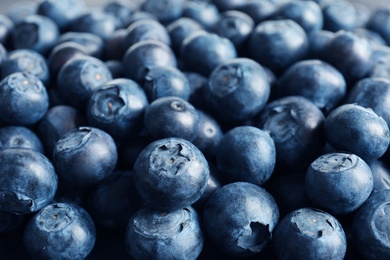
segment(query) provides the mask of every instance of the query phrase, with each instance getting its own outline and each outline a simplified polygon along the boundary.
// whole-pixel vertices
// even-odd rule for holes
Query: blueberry
[[[86,50],[88,55],[98,58],[102,58],[103,56],[104,46],[105,44],[102,38],[92,33],[86,32],[77,32],[69,31],[71,32],[62,33],[57,42],[57,46],[58,45],[65,42],[74,42],[80,44],[84,46]]]
[[[123,78],[117,78],[103,84],[94,91],[88,101],[86,112],[86,118],[89,125],[96,127],[105,131],[118,141],[129,139],[137,134],[141,129],[144,113],[148,105],[147,97],[143,89],[135,82],[131,80]]]
[[[264,189],[254,184],[243,182],[235,182],[221,187],[209,198],[205,205],[203,212],[203,222],[205,230],[213,244],[228,255],[236,257],[241,257],[254,255],[263,251],[266,246],[271,239],[273,231],[279,220],[279,212],[277,204],[271,195]]]
[[[15,25],[23,21],[24,18],[30,15],[36,14],[37,7],[37,3],[36,2],[26,1],[23,1],[12,4],[6,12],[6,14],[12,21]]]
[[[113,16],[116,20],[116,28],[125,28],[128,26],[130,18],[134,13],[137,10],[136,3],[131,2],[117,1],[110,1],[105,4],[103,8],[104,12]]]
[[[113,79],[122,78],[124,78],[124,67],[122,62],[118,60],[108,60],[104,62],[106,66],[110,72],[112,76]]]
[[[371,170],[373,174],[373,190],[371,194],[371,196],[375,193],[383,190],[390,189],[390,169],[388,165],[384,162],[380,160],[375,160],[369,164]]]
[[[335,215],[347,214],[353,212],[365,202],[371,193],[373,188],[373,177],[370,167],[361,158],[353,154],[347,153],[329,153],[321,156],[312,162],[307,171],[305,181],[305,189],[309,199],[317,206]]]
[[[389,145],[390,139],[390,135],[389,128],[385,120],[374,112],[372,109],[363,107],[356,104],[345,104],[334,109],[327,117],[325,123],[325,131],[329,144],[336,149],[351,152],[362,158],[363,160],[370,161],[380,158],[386,151]]]
[[[52,163],[42,154],[31,149],[23,148],[8,148],[0,151],[0,166],[1,170],[0,181],[0,209],[3,211],[16,214],[26,214],[38,211],[50,203],[56,193],[58,182],[58,178]]]
[[[125,241],[127,250],[134,259],[184,259],[188,260],[197,259],[203,249],[204,240],[197,213],[192,207],[188,207],[168,212],[162,211],[149,207],[145,207],[137,211],[129,221],[126,231]]]
[[[339,221],[333,216],[328,213],[318,209],[310,208],[302,208],[292,212],[282,219],[277,226],[274,232],[273,245],[276,256],[280,259],[336,259],[343,260],[346,253],[347,246],[345,233]]]
[[[237,52],[232,42],[225,38],[221,37],[214,33],[211,33],[201,30],[191,34],[183,40],[181,47],[180,56],[183,60],[184,66],[187,69],[201,74],[207,76],[219,65],[237,57]]]
[[[23,239],[23,243],[28,253],[32,259],[76,259],[80,260],[86,258],[92,250],[94,246],[96,238],[96,230],[92,219],[88,213],[82,208],[75,205],[64,203],[54,203],[45,207],[30,219],[25,228]]]
[[[203,26],[206,30],[211,29],[214,24],[217,20],[218,19],[219,11],[213,2],[206,0],[187,0],[184,4],[182,12],[182,17],[187,17],[192,19],[196,21]]]
[[[9,125],[21,125],[26,126],[35,124],[43,117],[48,110],[49,106],[49,98],[45,87],[39,79],[33,75],[28,73],[16,72],[4,78],[0,83],[0,107],[2,107],[2,112],[0,115],[0,120]]]
[[[147,133],[153,140],[170,137],[177,137],[192,141],[197,137],[199,130],[199,116],[195,108],[189,103],[181,98],[168,96],[157,99],[151,103],[146,109],[144,117],[144,126]]]
[[[218,170],[222,173],[224,178],[230,182],[241,181],[249,182],[260,186],[266,182],[271,176],[275,167],[276,157],[276,151],[274,141],[268,133],[258,128],[250,126],[238,126],[227,132],[222,138],[217,147],[216,160]]]
[[[266,0],[264,1],[248,1],[237,7],[237,10],[245,13],[251,17],[256,25],[263,21],[270,19],[277,9],[277,5],[273,2],[270,0]]]
[[[162,23],[166,24],[171,22],[177,19],[181,16],[183,10],[183,6],[185,2],[184,0],[163,0],[165,1],[157,0],[145,0],[141,5],[140,9],[153,15]]]
[[[105,40],[104,49],[104,60],[114,60],[121,61],[124,54],[127,49],[125,47],[124,40],[127,34],[127,30],[125,29],[119,29],[114,32]]]
[[[199,199],[205,190],[209,177],[209,166],[204,156],[197,147],[184,139],[172,137],[157,140],[145,147],[139,155],[134,166],[134,176],[136,189],[140,197],[149,205],[155,208],[165,211],[174,211],[191,205]]]
[[[0,44],[7,46],[7,47],[11,45],[11,34],[14,27],[14,24],[12,20],[7,16],[3,14],[1,14],[0,17]]]
[[[390,8],[386,7],[381,7],[383,8],[378,8],[372,11],[367,22],[366,27],[371,30],[380,34],[386,42],[388,45],[390,42],[390,31],[388,27],[386,26],[390,21]]]
[[[8,126],[0,128],[0,145],[2,149],[15,148],[28,148],[44,154],[44,148],[42,143],[38,136],[33,131],[26,127],[20,126]]]
[[[357,13],[353,4],[349,1],[343,0],[338,1],[329,1],[324,3],[321,7],[323,15],[324,20],[324,24],[323,29],[331,31],[336,32],[340,30],[344,30],[351,31],[357,27]]]
[[[313,59],[319,59],[323,60],[323,59],[327,54],[328,53],[324,52],[324,48],[333,37],[335,33],[330,31],[324,30],[313,31],[309,36],[308,34],[309,45],[308,58]]]
[[[265,105],[270,95],[270,86],[266,72],[257,62],[247,58],[237,58],[223,62],[213,70],[209,78],[208,83],[204,88],[205,101],[209,104],[211,113],[215,114],[217,119],[224,123],[231,125],[236,125],[250,119],[258,113]]]
[[[112,174],[117,162],[118,157],[115,143],[111,136],[105,132],[97,128],[89,127],[78,127],[68,132],[59,139],[53,151],[53,164],[60,179],[73,186],[84,187],[90,187],[97,184]]]

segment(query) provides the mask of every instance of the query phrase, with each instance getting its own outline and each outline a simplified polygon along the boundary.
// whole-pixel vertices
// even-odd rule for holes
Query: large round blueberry
[[[43,145],[41,141],[35,132],[26,127],[20,126],[7,126],[0,128],[0,149],[15,148],[29,148],[41,153],[44,153]]]
[[[268,133],[258,128],[250,126],[240,126],[232,129],[223,136],[217,147],[216,160],[218,169],[229,182],[244,181],[260,185],[264,184],[271,176],[275,167],[276,155],[276,151],[274,141]]]
[[[390,190],[388,189],[376,193],[371,196],[356,213],[354,217],[352,226],[353,242],[358,251],[367,259],[386,259],[390,257],[390,245],[388,235],[390,232],[389,212],[390,198]]]
[[[167,96],[157,99],[150,104],[146,109],[144,116],[144,124],[147,134],[154,139],[157,139],[169,137],[179,137],[187,140],[192,141],[197,137],[199,129],[199,116],[195,108],[188,102],[178,97]]]
[[[135,82],[131,80],[122,78],[118,78],[107,82],[102,85],[93,92],[87,105],[86,117],[89,124],[105,131],[117,140],[123,140],[128,139],[137,133],[141,128],[144,113],[148,105],[147,97],[143,89]]]
[[[209,177],[209,167],[204,155],[200,152],[198,148],[188,141],[180,138],[165,138],[153,142],[143,149],[135,162],[134,169],[135,186],[140,197],[148,204],[159,209],[169,211],[176,210],[191,205],[199,199],[206,188]]]
[[[221,37],[214,33],[210,33],[203,30],[200,30],[189,35],[182,43],[180,53],[185,69],[197,72],[203,75],[208,76],[218,65],[237,57],[237,52],[232,42],[225,38]]]
[[[146,207],[137,211],[129,221],[126,231],[125,240],[127,251],[133,258],[138,260],[147,259],[154,259],[158,260],[171,259],[177,259],[190,260],[197,259],[203,249],[204,239],[196,211],[191,207],[182,208],[172,211],[166,212],[155,209],[151,207]]]
[[[333,110],[327,117],[325,123],[325,131],[329,144],[334,148],[339,150],[348,151],[357,155],[364,160],[370,161],[380,158],[386,151],[390,142],[390,135],[389,128],[385,120],[374,112],[371,108],[365,108],[356,104],[345,104]]]
[[[328,213],[318,209],[310,208],[302,208],[292,212],[282,219],[277,226],[274,232],[273,242],[274,252],[279,259],[321,259],[325,260],[330,259],[341,260],[345,257],[347,245],[346,242],[346,236],[342,226],[336,218]]]
[[[236,58],[222,63],[212,71],[207,84],[203,89],[206,102],[210,105],[210,110],[218,119],[227,124],[234,125],[245,121],[251,118],[259,112],[265,105],[270,95],[271,88],[265,70],[256,62],[247,58]]]
[[[58,183],[58,179],[52,163],[42,154],[31,149],[23,148],[8,148],[0,151],[0,210],[17,214],[26,214],[37,211],[49,204],[56,192]]]
[[[266,0],[268,1],[247,1],[236,8],[238,10],[245,13],[250,16],[253,20],[255,25],[256,25],[263,21],[271,18],[273,14],[277,11],[278,7],[278,6],[275,1],[270,0]]]
[[[117,162],[117,152],[115,143],[111,136],[105,132],[97,128],[89,127],[78,127],[68,132],[58,140],[53,153],[53,163],[60,178],[71,185],[81,187],[89,187],[98,183],[112,174]]]
[[[351,31],[358,26],[357,13],[355,7],[350,1],[341,0],[339,1],[325,1],[321,6],[324,22],[324,29],[335,32],[341,30]]]
[[[182,0],[163,0],[165,1],[157,0],[147,0],[142,2],[142,4],[140,8],[141,10],[151,14],[156,17],[159,21],[165,24],[173,21],[179,18],[182,14],[183,6],[186,1]]]
[[[311,163],[306,173],[305,186],[306,193],[311,201],[317,206],[333,214],[347,214],[353,212],[364,203],[371,193],[373,188],[373,176],[370,167],[360,158],[354,154],[344,153],[329,153],[321,156]]]
[[[272,237],[272,233],[279,220],[279,212],[277,204],[271,195],[264,189],[256,185],[245,182],[235,182],[221,187],[209,198],[205,205],[203,212],[203,221],[205,230],[214,244],[224,252],[231,256],[240,257],[254,255],[264,250],[265,247]]]
[[[32,259],[56,259],[81,260],[86,258],[90,253],[95,245],[96,233],[94,223],[89,214],[82,208],[73,204],[63,203],[57,203],[48,205],[31,218],[25,227],[23,239],[23,243],[29,255]]]
[[[0,106],[2,110],[0,114],[0,121],[2,121],[9,125],[25,125],[25,126],[34,124],[40,120],[45,114],[49,107],[49,98],[45,87],[39,79],[33,75],[28,73],[16,72],[4,78],[0,83]]]

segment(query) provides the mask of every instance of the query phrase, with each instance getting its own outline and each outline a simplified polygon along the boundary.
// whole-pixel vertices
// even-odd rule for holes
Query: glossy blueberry
[[[309,36],[312,32],[323,29],[323,14],[320,5],[313,1],[288,1],[280,5],[277,10],[273,16],[278,18],[289,19],[293,20],[299,24],[305,31]]]
[[[276,256],[280,259],[336,259],[341,260],[345,258],[347,246],[345,233],[339,221],[333,216],[328,213],[318,209],[310,208],[301,208],[290,213],[281,220],[274,231],[273,246]]]
[[[302,168],[307,167],[309,163],[321,153],[325,144],[324,126],[325,122],[325,118],[323,114],[312,102],[305,98],[300,96],[289,96],[277,99],[267,104],[265,107],[253,121],[253,125],[268,132],[275,143],[277,164],[279,166],[288,167],[288,169],[295,168]]]
[[[311,163],[306,173],[305,184],[305,189],[309,198],[316,206],[329,212],[329,213],[338,215],[351,213],[361,206],[371,194],[373,187],[373,176],[370,167],[361,158],[354,154],[346,153],[328,153],[319,157]]]
[[[233,125],[243,122],[251,118],[262,110],[269,98],[271,89],[266,72],[257,62],[247,58],[237,58],[223,62],[213,70],[209,78],[208,83],[203,89],[206,102],[210,107],[210,111],[217,116],[215,117],[222,122]]]
[[[51,159],[53,152],[54,148],[58,140],[69,131],[75,128],[80,126],[85,125],[85,121],[84,114],[74,108],[70,106],[62,105],[58,105],[50,108],[44,116],[39,122],[37,130],[38,135],[44,146],[47,156]]]
[[[372,11],[368,20],[366,26],[369,29],[380,34],[383,39],[388,43],[386,44],[390,44],[390,31],[387,25],[390,21],[390,8],[383,6],[385,7],[378,8]]]
[[[279,209],[273,197],[264,189],[256,185],[245,182],[235,182],[221,187],[209,198],[205,205],[203,212],[203,221],[205,230],[212,242],[222,251],[231,256],[240,257],[253,255],[262,252],[272,237],[272,233],[279,220]]]
[[[129,78],[134,80],[141,84],[149,68],[156,66],[166,66],[177,67],[177,62],[174,53],[170,47],[163,43],[159,41],[153,40],[146,40],[137,43],[131,46],[126,52],[123,58],[123,62],[125,70],[125,75]]]
[[[256,25],[261,22],[266,20],[272,17],[272,15],[276,12],[277,8],[277,5],[270,0],[265,0],[263,1],[248,1],[237,7],[237,10],[245,13],[251,17]]]
[[[252,126],[238,126],[225,133],[217,147],[216,160],[217,168],[228,182],[243,181],[252,183],[260,186],[266,182],[271,176],[275,168],[276,156],[276,151],[275,144],[269,133]]]
[[[220,36],[229,39],[233,43],[237,50],[242,50],[240,49],[246,47],[246,42],[255,25],[253,19],[248,15],[240,11],[232,10],[230,11],[226,11],[220,14],[219,18],[216,22],[213,27],[213,31]]]
[[[93,92],[88,102],[86,112],[86,118],[89,125],[96,127],[110,134],[115,140],[122,141],[130,138],[141,130],[144,113],[148,105],[148,101],[144,90],[135,82],[131,80],[122,78],[118,78],[107,82],[102,85]]]
[[[143,87],[147,95],[150,102],[162,97],[173,96],[188,100],[190,95],[190,88],[188,80],[186,76],[178,69],[174,67],[154,66],[149,69],[144,78],[143,83]]]
[[[116,146],[112,137],[105,132],[97,128],[89,127],[78,127],[68,132],[58,140],[53,152],[53,163],[59,178],[73,186],[84,187],[89,187],[97,184],[104,179],[111,175],[116,165],[118,157]]]
[[[69,29],[74,32],[79,32],[90,33],[100,37],[100,38],[105,39],[109,37],[117,28],[117,22],[114,16],[105,12],[102,8],[93,8],[95,9],[90,9],[79,16],[73,21]]]
[[[171,42],[170,37],[165,27],[159,22],[153,19],[143,19],[132,23],[132,24],[127,27],[127,32],[123,42],[124,46],[126,50],[133,45],[138,42],[148,40],[153,40],[160,41],[166,45],[170,46]]]
[[[88,207],[87,208],[96,223],[105,227],[114,229],[117,228],[126,227],[131,217],[141,206],[141,201],[136,192],[133,179],[133,173],[128,171],[116,171],[109,177],[96,186],[91,193],[89,193]]]
[[[166,24],[171,22],[181,17],[183,9],[183,6],[185,2],[184,0],[163,0],[165,1],[157,0],[147,0],[142,3],[142,4],[140,8],[141,10],[149,13],[156,17],[160,22]]]
[[[204,240],[197,213],[192,207],[188,207],[168,212],[161,211],[150,207],[145,207],[137,211],[130,220],[126,230],[125,241],[127,250],[131,257],[135,259],[180,259],[187,260],[197,259],[203,248]]]
[[[80,207],[72,204],[64,203],[54,203],[45,207],[30,219],[24,230],[23,243],[29,255],[33,259],[58,259],[81,260],[86,258],[90,253],[95,245],[96,235],[95,226],[92,219],[87,211]]]
[[[333,110],[327,117],[325,123],[325,131],[329,144],[334,148],[339,150],[348,151],[355,154],[363,159],[363,160],[370,161],[377,159],[383,155],[389,146],[390,138],[389,128],[385,120],[377,114],[370,108],[366,108],[356,104],[345,104]]]
[[[14,23],[13,22],[9,17],[4,14],[1,14],[0,17],[0,42],[2,45],[9,46],[11,45],[11,33],[14,27]]]
[[[88,100],[92,94],[94,90],[104,83],[112,80],[112,75],[104,63],[100,60],[96,58],[88,56],[79,56],[71,59],[62,66],[58,74],[57,81],[57,86],[59,93],[66,104],[80,109],[84,109]]]
[[[185,38],[191,34],[192,33],[203,29],[202,25],[193,19],[186,17],[182,17],[178,19],[177,19],[166,26],[166,28],[169,34],[171,40],[172,48],[178,56],[179,54],[180,56],[180,51],[181,45]]]
[[[62,31],[68,30],[73,21],[85,12],[87,8],[85,2],[82,0],[63,0],[59,1],[51,0],[44,0],[39,3],[37,7],[37,14],[50,18],[58,27]]]
[[[280,20],[270,20],[259,23],[252,32],[249,41],[249,56],[261,64],[269,68],[274,72],[278,74],[289,66],[298,61],[304,59],[308,52],[309,46],[308,38],[305,31],[295,21],[288,19],[282,19]]]
[[[27,73],[17,72],[5,77],[0,83],[0,106],[3,110],[0,114],[0,120],[9,125],[23,125],[25,126],[37,123],[46,113],[49,107],[49,98],[45,87],[39,79],[33,75]]]
[[[182,12],[182,17],[187,17],[192,19],[196,21],[200,24],[207,30],[207,29],[211,29],[214,24],[217,20],[219,15],[219,11],[213,2],[205,0],[187,0],[184,4]]]
[[[104,6],[103,8],[104,12],[109,14],[113,16],[116,20],[116,28],[126,28],[128,25],[131,18],[130,17],[136,12],[137,8],[137,3],[134,3],[130,1],[108,1]]]
[[[321,7],[323,15],[324,20],[324,24],[323,29],[331,31],[336,32],[340,30],[344,30],[351,31],[356,28],[357,24],[357,13],[355,8],[351,2],[344,0],[338,1],[329,1],[324,3]]]
[[[357,82],[349,92],[346,98],[345,103],[356,104],[365,107],[371,108],[374,112],[380,116],[390,125],[390,105],[388,100],[390,100],[390,79],[378,78],[366,78]]]
[[[365,259],[386,259],[390,257],[390,246],[388,237],[390,226],[388,214],[389,214],[390,190],[383,190],[372,195],[362,206],[356,213],[354,216],[352,227],[353,240],[355,248],[358,250]]]
[[[198,148],[188,141],[180,138],[172,137],[157,140],[145,147],[136,160],[134,167],[134,177],[136,190],[145,203],[155,208],[165,211],[171,211],[180,209],[191,205],[197,201],[205,191],[209,177],[209,167],[207,161]]]
[[[371,194],[371,196],[375,193],[383,190],[390,189],[390,169],[388,165],[384,162],[380,160],[375,160],[369,164],[371,170],[373,174],[373,190]]]
[[[281,76],[278,81],[278,94],[281,96],[292,96],[296,95],[305,97],[315,104],[318,108],[326,114],[332,111],[335,107],[339,105],[346,95],[347,91],[347,86],[343,75],[335,68],[331,65],[321,60],[304,60],[296,63],[289,67]]]
[[[163,97],[156,100],[149,104],[149,105],[146,109],[144,117],[144,126],[147,133],[153,140],[170,137],[179,137],[187,140],[192,141],[197,137],[199,130],[199,116],[196,109],[188,102],[178,97]]]
[[[44,153],[43,145],[41,141],[35,132],[26,127],[20,126],[6,126],[0,128],[0,145],[1,149],[16,148],[28,148],[36,151],[42,153]]]
[[[3,211],[16,214],[28,214],[39,210],[49,204],[56,192],[58,183],[58,179],[53,164],[43,154],[31,149],[23,148],[8,148],[0,151],[0,209]]]
[[[46,85],[48,85],[50,78],[50,73],[46,59],[42,55],[35,51],[27,49],[22,49],[18,50],[15,50],[8,53],[8,59],[4,60],[1,66],[1,75],[3,79],[13,73],[22,72],[32,74],[35,76]]]
[[[58,40],[57,45],[58,45],[65,42],[74,42],[80,44],[84,46],[86,50],[88,55],[98,58],[102,58],[103,57],[104,45],[105,45],[103,39],[96,35],[92,33],[84,32],[75,32],[71,31],[61,34],[61,35]]]
[[[214,33],[210,33],[202,30],[193,33],[186,38],[184,40],[181,47],[180,55],[182,58],[185,68],[192,71],[197,72],[203,75],[207,76],[218,66],[223,63],[232,59],[236,58],[237,54],[236,50],[232,42],[225,38],[221,37]]]
[[[324,48],[333,37],[335,33],[330,31],[324,30],[313,31],[309,36],[308,34],[309,45],[308,58],[313,59],[319,59],[323,60],[323,57],[327,55],[328,54],[324,52]]]
[[[331,40],[324,47],[324,53],[327,53],[325,60],[335,67],[343,74],[345,79],[346,79],[347,83],[354,82],[366,76],[369,72],[372,66],[370,61],[371,51],[370,46],[367,40],[359,37],[352,32],[342,30],[337,32]],[[345,57],[341,60],[340,57]]]

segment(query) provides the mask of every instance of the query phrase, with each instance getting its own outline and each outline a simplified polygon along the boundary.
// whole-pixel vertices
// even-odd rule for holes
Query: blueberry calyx
[[[320,157],[314,162],[312,164],[313,169],[314,169],[321,172],[328,172],[335,173],[342,172],[348,169],[355,167],[358,161],[358,157],[356,155],[350,154],[330,153],[332,154],[326,154]]]
[[[161,146],[154,150],[150,160],[151,160],[152,170],[157,173],[168,176],[175,176],[182,172],[186,164],[191,161],[190,158],[191,158],[190,151],[184,146],[180,144],[174,143],[170,143]]]
[[[315,209],[312,211],[308,211],[304,214],[300,211],[295,212],[293,218],[292,216],[291,221],[295,226],[301,234],[309,236],[315,238],[319,239],[326,234],[329,234],[335,230],[335,224],[332,219],[325,214],[317,214],[323,212]],[[312,215],[311,217],[308,217],[308,213]]]
[[[32,77],[26,73],[19,74],[17,74],[10,77],[8,82],[10,87],[10,88],[14,89],[19,92],[32,93],[38,93],[42,92],[43,88],[44,88],[42,84],[39,82],[37,78]]]
[[[92,134],[92,130],[90,128],[86,127],[80,127],[76,132],[72,134],[60,139],[58,142],[58,151],[60,151],[72,149],[76,149],[84,145],[90,139]]]
[[[113,121],[120,111],[125,105],[125,101],[123,99],[120,95],[120,89],[114,85],[113,87],[105,88],[97,91],[94,97],[95,104],[92,110],[94,115],[105,121]]]
[[[0,191],[0,209],[4,208],[8,210],[6,211],[12,212],[16,214],[20,214],[25,213],[27,208],[28,210],[26,211],[30,212],[34,211],[35,207],[33,200],[29,197],[19,192],[13,191]]]
[[[58,204],[54,204],[43,209],[43,211],[38,215],[37,219],[37,223],[39,223],[39,228],[46,231],[51,232],[57,232],[63,230],[73,222],[73,219],[71,215],[73,210],[69,207],[65,205]]]
[[[244,77],[244,73],[242,67],[237,65],[230,65],[228,66],[223,66],[219,69],[219,73],[216,78],[215,83],[210,85],[210,89],[214,95],[215,95],[221,98],[226,96],[232,93],[242,85],[241,82]]]
[[[266,243],[271,237],[271,233],[269,230],[269,224],[265,225],[261,223],[257,222],[252,222],[243,228],[243,230],[242,235],[238,237],[237,246],[238,246],[244,249],[248,249],[256,253],[261,252],[263,248]]]

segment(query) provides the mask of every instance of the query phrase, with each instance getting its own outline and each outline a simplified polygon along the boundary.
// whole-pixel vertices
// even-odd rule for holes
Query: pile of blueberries
[[[390,259],[390,8],[371,9],[364,5],[342,0],[177,0],[111,1],[99,7],[88,7],[83,0],[43,0],[14,4],[0,18],[0,259],[252,259]]]

